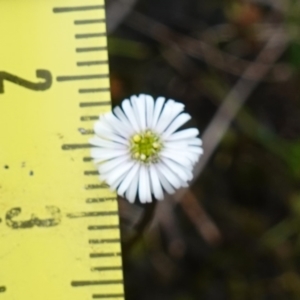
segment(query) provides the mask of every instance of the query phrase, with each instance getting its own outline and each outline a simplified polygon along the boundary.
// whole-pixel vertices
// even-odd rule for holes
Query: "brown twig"
[[[169,254],[173,257],[178,258],[182,257],[185,253],[185,245],[178,223],[175,218],[174,211],[174,207],[176,203],[175,203],[171,197],[166,195],[165,200],[159,203],[156,215],[152,223],[153,227],[157,227],[161,226],[166,236],[168,246],[168,250]]]
[[[221,105],[208,126],[205,130],[202,136],[205,151],[203,155],[194,170],[194,182],[200,174],[210,158],[219,143],[228,129],[232,121],[240,109],[270,69],[273,63],[279,59],[287,47],[288,41],[286,34],[282,27],[278,27],[276,32],[270,38],[253,63],[249,66],[235,85],[224,99]],[[251,81],[247,79],[249,74],[256,74],[256,81]]]
[[[144,212],[141,218],[138,222],[134,227],[135,232],[131,238],[127,241],[125,243],[123,247],[123,252],[125,253],[129,251],[140,238],[141,238],[144,233],[146,229],[150,224],[153,219],[155,212],[155,211],[157,204],[157,200],[155,199],[150,203],[148,203],[144,205]]]
[[[212,246],[216,246],[220,244],[222,240],[222,235],[220,231],[216,225],[213,221],[208,215],[202,206],[200,205],[195,196],[189,189],[182,199],[181,199],[180,203],[182,207],[186,214],[194,225],[198,232],[208,244]]]
[[[154,20],[138,12],[132,12],[126,22],[126,24],[138,31],[139,31],[157,41],[168,48],[180,49],[185,54],[197,59],[200,59],[204,61],[209,65],[229,73],[249,80],[258,81],[264,80],[265,78],[269,81],[276,81],[286,79],[289,73],[285,71],[285,76],[278,76],[278,74],[282,74],[282,65],[275,65],[274,61],[270,64],[266,62],[255,60],[255,69],[267,69],[268,71],[262,78],[255,72],[248,72],[249,68],[253,68],[253,62],[245,60],[231,54],[227,53],[208,43],[194,38],[185,36],[175,32],[165,25]],[[287,35],[282,35],[282,40],[277,40],[277,47],[285,47]],[[277,35],[279,29],[274,25],[270,25],[272,28],[272,32],[271,37]],[[266,77],[268,72],[272,76],[267,78]]]

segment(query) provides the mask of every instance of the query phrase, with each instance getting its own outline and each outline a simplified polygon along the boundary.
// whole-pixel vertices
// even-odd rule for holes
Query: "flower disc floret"
[[[132,157],[133,158],[137,160],[146,164],[153,163],[157,163],[159,160],[159,154],[162,148],[162,143],[159,138],[159,136],[154,133],[150,130],[146,130],[146,131],[133,135],[133,136],[130,141],[130,149]]]

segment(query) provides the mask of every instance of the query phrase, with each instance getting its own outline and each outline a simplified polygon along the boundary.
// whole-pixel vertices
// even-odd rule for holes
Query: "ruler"
[[[1,2],[0,17],[0,179],[0,300],[107,299],[124,300],[118,209],[116,197],[99,179],[91,158],[88,140],[93,134],[93,124],[99,114],[110,110],[109,74],[104,4],[104,0],[46,0],[15,0]]]

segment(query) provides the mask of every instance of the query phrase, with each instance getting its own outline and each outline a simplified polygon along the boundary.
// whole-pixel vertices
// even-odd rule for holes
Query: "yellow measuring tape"
[[[0,13],[0,216],[0,300],[109,299],[120,300],[124,298],[118,210],[115,194],[100,182],[90,157],[88,139],[93,133],[93,124],[99,114],[110,109],[109,75],[104,4],[104,0],[46,0],[16,0],[1,2]]]

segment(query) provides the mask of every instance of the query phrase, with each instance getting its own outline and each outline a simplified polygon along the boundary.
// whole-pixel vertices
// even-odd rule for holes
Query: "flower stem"
[[[157,204],[157,200],[153,198],[153,201],[144,205],[145,207],[144,212],[141,218],[134,227],[135,232],[131,238],[124,244],[123,248],[123,252],[124,254],[128,253],[133,246],[138,242],[143,235],[147,227],[150,225],[155,213],[155,211]]]

